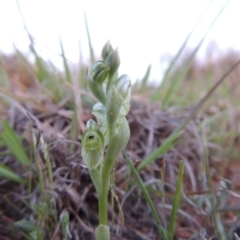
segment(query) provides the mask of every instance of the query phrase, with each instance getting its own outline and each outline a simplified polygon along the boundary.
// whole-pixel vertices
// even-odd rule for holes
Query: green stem
[[[101,179],[102,177],[102,192],[99,197],[99,220],[100,224],[105,225],[107,225],[108,221],[107,212],[108,200],[108,196],[110,180],[111,171],[113,167],[113,165],[115,161],[123,150],[125,148],[130,136],[130,132],[128,123],[127,122],[126,118],[122,118],[120,122],[118,127],[113,136],[110,131],[109,136],[109,144],[108,146],[106,156],[103,165]]]
[[[114,159],[109,159],[106,155],[106,157],[102,171],[102,192],[100,196],[99,197],[99,224],[106,225],[108,225],[108,196],[109,188],[110,176],[112,168],[114,161]]]

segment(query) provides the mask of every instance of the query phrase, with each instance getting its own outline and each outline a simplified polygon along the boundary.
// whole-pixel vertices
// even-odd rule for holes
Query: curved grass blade
[[[147,202],[150,208],[155,221],[160,235],[161,239],[167,239],[166,237],[166,233],[164,228],[163,228],[161,223],[156,209],[145,187],[137,171],[132,163],[132,160],[128,157],[126,153],[124,151],[124,155],[131,169],[131,170],[135,177],[138,183],[139,187],[140,187]]]
[[[177,185],[176,190],[176,192],[174,198],[173,206],[171,214],[169,227],[168,230],[168,239],[171,240],[173,239],[174,233],[174,228],[176,220],[177,214],[178,209],[181,198],[182,184],[183,181],[184,165],[183,161],[180,161],[179,168],[179,172],[176,185]]]

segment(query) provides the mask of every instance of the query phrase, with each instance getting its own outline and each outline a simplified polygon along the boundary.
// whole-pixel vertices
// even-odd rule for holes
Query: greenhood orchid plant
[[[93,106],[92,111],[97,120],[97,124],[94,120],[87,121],[86,129],[82,137],[82,154],[83,160],[87,167],[92,180],[97,192],[99,200],[99,225],[95,231],[96,240],[110,240],[110,229],[108,225],[108,195],[110,183],[110,177],[113,166],[119,155],[125,149],[130,137],[130,132],[128,123],[126,117],[130,109],[131,89],[131,83],[130,79],[126,74],[119,77],[117,72],[120,62],[118,51],[113,48],[109,41],[107,42],[102,50],[102,60],[95,62],[89,70],[88,75],[88,81],[89,87],[92,93],[99,101]],[[104,149],[107,148],[105,156],[104,153]]]

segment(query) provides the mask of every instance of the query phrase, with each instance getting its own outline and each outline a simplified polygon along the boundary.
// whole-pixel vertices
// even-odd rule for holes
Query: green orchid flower
[[[90,170],[95,169],[102,163],[103,159],[103,154],[104,138],[95,121],[90,119],[87,123],[86,129],[83,135],[82,140],[82,154],[84,162],[88,168]]]

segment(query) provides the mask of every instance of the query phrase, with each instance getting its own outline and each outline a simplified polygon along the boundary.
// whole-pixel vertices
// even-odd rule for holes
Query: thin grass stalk
[[[54,192],[54,185],[53,176],[52,167],[49,155],[49,152],[47,148],[46,150],[46,154],[45,154],[47,169],[48,175],[48,179],[50,184],[50,188],[51,192]],[[50,206],[53,205],[49,202],[50,211],[52,216],[53,216],[55,221],[57,221],[57,216],[56,205],[55,198],[53,198],[54,202],[53,207]]]
[[[59,37],[60,48],[61,50],[61,54],[63,61],[64,68],[65,72],[65,78],[68,82],[72,82],[72,79],[70,71],[68,65],[65,53],[62,42],[61,38]]]
[[[204,166],[206,174],[207,184],[209,191],[211,207],[211,213],[216,230],[218,234],[219,239],[222,240],[227,240],[224,227],[222,223],[222,218],[221,220],[220,214],[217,210],[217,202],[214,192],[210,170],[209,155],[207,145],[207,140],[203,130],[203,139],[205,144],[204,145]]]
[[[159,235],[163,240],[167,239],[165,230],[162,226],[162,224],[158,215],[158,213],[152,201],[150,196],[149,196],[148,192],[141,179],[137,171],[132,163],[132,161],[124,151],[124,155],[129,166],[130,166],[131,170],[137,181],[139,186],[141,189],[148,204],[151,210],[151,212],[156,223],[158,231],[159,231]]]
[[[177,213],[179,206],[181,198],[182,186],[183,181],[184,167],[184,162],[182,161],[180,161],[179,166],[179,172],[176,184],[176,192],[174,198],[173,207],[171,213],[169,226],[168,231],[168,239],[171,240],[173,239],[174,235],[174,229],[176,221],[177,215]]]
[[[160,171],[161,171],[161,181],[162,197],[162,206],[164,210],[165,206],[165,171],[166,161],[164,158],[162,161],[162,167]],[[166,217],[164,211],[162,215],[162,216],[164,228],[166,229],[167,225],[166,227]]]
[[[141,92],[145,91],[146,88],[148,83],[151,71],[152,66],[150,65],[149,65],[142,80],[141,79],[140,86]]]

